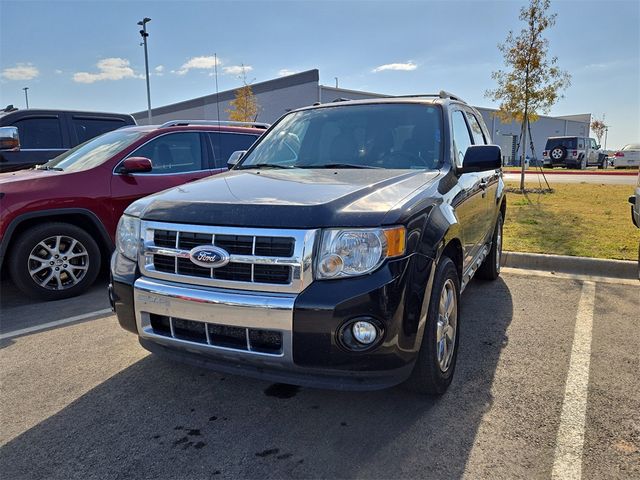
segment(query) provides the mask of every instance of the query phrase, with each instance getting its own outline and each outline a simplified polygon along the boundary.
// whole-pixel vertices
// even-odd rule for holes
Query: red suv
[[[5,259],[13,281],[25,293],[41,299],[52,300],[70,297],[81,293],[91,285],[99,272],[101,264],[112,253],[117,223],[125,208],[138,198],[227,170],[227,161],[233,152],[247,149],[264,131],[266,124],[239,124],[232,122],[170,122],[160,126],[142,126],[126,127],[107,133],[74,148],[42,165],[30,170],[0,174],[0,267]]]

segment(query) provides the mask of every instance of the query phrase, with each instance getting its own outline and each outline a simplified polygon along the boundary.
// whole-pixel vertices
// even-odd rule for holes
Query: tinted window
[[[438,168],[441,162],[441,110],[437,107],[424,105],[402,104],[371,104],[366,105],[334,106],[300,111],[289,114],[280,121],[241,164],[241,168],[249,168],[254,164],[269,164],[305,168],[325,168],[333,164],[344,164],[359,167],[410,169],[429,169]]]
[[[548,138],[545,148],[546,150],[550,150],[557,146],[561,146],[567,149],[576,149],[577,141],[576,136],[572,138]]]
[[[27,118],[16,121],[13,125],[18,128],[21,148],[26,149],[59,149],[63,148],[62,135],[60,121],[58,118]]]
[[[454,111],[452,115],[452,128],[455,160],[458,167],[462,167],[462,162],[467,149],[471,144],[471,139],[463,113],[460,111]]]
[[[125,121],[118,119],[100,119],[77,117],[73,117],[72,120],[73,127],[77,135],[78,141],[80,143],[102,134],[119,128],[125,125]]]
[[[145,157],[151,160],[153,167],[151,173],[160,174],[178,173],[195,171],[203,169],[202,153],[200,139],[200,134],[196,132],[182,132],[163,135],[152,140],[129,155],[129,157]]]
[[[216,163],[216,167],[221,168],[227,166],[227,162],[232,153],[239,150],[247,150],[255,142],[259,135],[228,133],[210,133],[209,136],[214,151],[214,155]]]
[[[482,145],[487,143],[484,134],[480,125],[475,115],[467,112],[467,115],[471,129],[472,134],[475,145]]]

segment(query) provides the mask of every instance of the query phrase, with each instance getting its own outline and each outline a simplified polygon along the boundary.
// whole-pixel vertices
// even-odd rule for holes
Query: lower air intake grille
[[[149,313],[151,326],[155,334],[186,341],[218,347],[277,355],[282,354],[282,332],[275,331],[213,324]]]

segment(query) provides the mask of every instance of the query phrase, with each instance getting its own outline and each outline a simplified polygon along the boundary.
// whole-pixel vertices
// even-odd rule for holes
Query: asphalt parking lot
[[[0,468],[3,478],[449,478],[490,479],[537,478],[640,478],[640,355],[640,289],[637,282],[606,283],[537,276],[511,270],[494,283],[472,282],[462,298],[461,348],[455,382],[442,398],[423,398],[398,388],[363,393],[302,389],[225,375],[162,361],[139,347],[135,336],[120,329],[110,312],[86,319],[84,315],[108,307],[103,282],[80,299],[36,304],[20,297],[6,281],[2,282],[0,364],[1,391]],[[51,322],[68,318],[80,318],[75,322],[52,327]]]

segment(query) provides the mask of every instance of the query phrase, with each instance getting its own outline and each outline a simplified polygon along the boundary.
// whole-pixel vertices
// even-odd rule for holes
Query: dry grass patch
[[[604,185],[581,183],[583,184],[553,184],[554,193],[507,193],[507,216],[504,227],[504,249],[514,251],[631,260],[637,259],[640,233],[631,220],[628,198],[633,192],[633,187],[625,185]],[[507,182],[507,187],[517,188],[518,184],[513,182]],[[538,183],[527,182],[527,187],[539,187]]]

